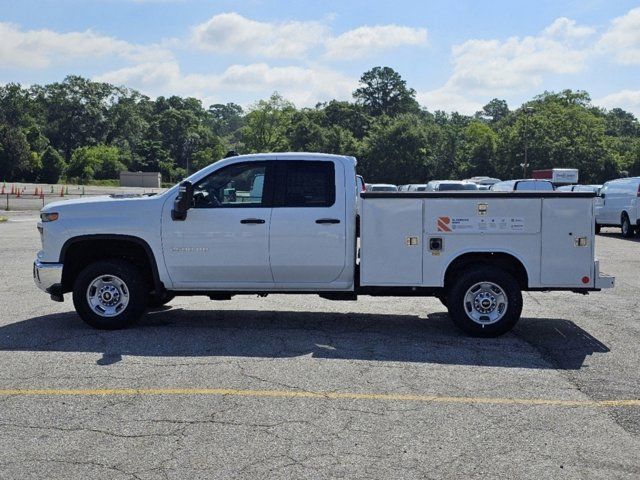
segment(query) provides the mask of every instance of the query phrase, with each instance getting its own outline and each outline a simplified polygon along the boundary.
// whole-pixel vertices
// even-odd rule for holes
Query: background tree
[[[579,167],[582,181],[600,183],[623,174],[640,175],[640,124],[633,114],[619,108],[607,110],[593,106],[587,92],[576,90],[544,92],[513,111],[503,99],[493,99],[473,116],[421,109],[415,99],[415,91],[390,67],[376,67],[364,73],[353,101],[331,100],[309,108],[298,108],[277,93],[252,105],[247,113],[235,103],[217,103],[205,108],[199,99],[178,96],[150,98],[128,88],[71,76],[61,82],[25,87],[12,83],[0,86],[0,178],[12,181],[31,181],[58,176],[66,162],[69,166],[62,175],[84,179],[117,178],[120,169],[161,172],[164,182],[177,182],[187,174],[220,159],[229,148],[241,153],[290,150],[315,151],[358,156],[358,170],[367,176],[367,181],[413,182],[484,175],[512,178],[521,178],[524,148],[527,144],[530,168]]]
[[[359,165],[359,170],[363,175],[367,182],[391,182],[400,184],[411,183],[423,183],[432,177],[434,170],[432,151],[433,130],[422,123],[417,115],[405,114],[394,118],[384,117],[374,123],[369,134],[365,139],[361,151],[361,159]]]
[[[484,106],[482,110],[476,113],[476,117],[487,120],[491,123],[495,123],[500,121],[506,117],[510,113],[507,102],[504,100],[493,98],[489,103]]]
[[[11,179],[25,180],[30,179],[32,173],[31,169],[32,163],[30,147],[25,134],[18,128],[2,125],[0,128],[0,177]]]
[[[43,166],[38,179],[40,182],[53,184],[57,183],[64,172],[66,168],[66,163],[62,155],[50,146],[44,151],[41,161]]]
[[[353,92],[356,102],[364,106],[371,115],[388,115],[392,116],[404,113],[417,113],[419,110],[419,106],[415,98],[416,93],[414,89],[406,87],[406,83],[396,71],[389,67],[376,67],[364,73],[360,79],[360,87]]]
[[[289,144],[286,133],[290,126],[292,116],[295,110],[293,103],[285,99],[275,91],[268,100],[262,100],[252,106],[245,118],[245,124],[242,128],[242,141],[247,152],[270,152],[287,151]]]
[[[68,176],[83,181],[95,179],[109,179],[118,178],[120,172],[126,170],[126,166],[121,160],[121,153],[117,147],[101,145],[76,148],[73,153],[67,171]]]

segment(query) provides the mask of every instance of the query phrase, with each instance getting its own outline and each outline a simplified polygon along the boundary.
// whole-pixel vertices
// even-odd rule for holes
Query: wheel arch
[[[143,272],[154,292],[162,292],[166,289],[160,278],[156,258],[148,242],[139,237],[127,235],[113,234],[92,234],[72,237],[65,242],[60,251],[59,262],[63,264],[62,283],[63,292],[68,292],[72,290],[74,280],[79,271],[90,262],[111,258],[118,258],[130,261],[139,267]]]
[[[497,267],[502,269],[514,276],[522,290],[528,289],[529,283],[529,274],[522,260],[511,253],[500,251],[475,251],[463,253],[450,261],[445,270],[444,279],[444,285],[446,289],[449,289],[453,281],[464,270],[471,265],[484,265]]]

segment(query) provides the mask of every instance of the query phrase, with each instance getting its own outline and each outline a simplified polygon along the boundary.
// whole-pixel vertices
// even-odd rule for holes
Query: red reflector
[[[583,278],[582,276],[582,283],[584,284],[588,284],[590,282],[590,278],[588,276],[584,276]]]

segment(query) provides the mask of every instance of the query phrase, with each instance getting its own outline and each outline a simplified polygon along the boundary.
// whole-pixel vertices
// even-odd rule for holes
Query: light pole
[[[534,111],[533,107],[528,106],[523,109],[525,115],[524,128],[524,162],[519,165],[523,168],[523,178],[527,178],[527,169],[529,165],[528,160],[528,131],[529,117]]]

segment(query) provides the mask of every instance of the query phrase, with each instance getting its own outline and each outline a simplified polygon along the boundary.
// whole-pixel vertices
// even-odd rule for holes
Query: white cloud
[[[471,115],[482,109],[483,104],[474,100],[468,98],[458,93],[453,92],[444,88],[434,90],[425,92],[418,92],[416,98],[420,105],[425,107],[432,112],[438,110],[449,112],[455,111],[462,114]]]
[[[169,95],[174,94],[194,96],[198,98],[211,100],[216,99],[230,101],[236,96],[251,92],[255,93],[254,98],[264,97],[276,90],[299,106],[313,106],[316,102],[335,98],[340,99],[349,98],[357,82],[335,71],[322,68],[306,68],[294,66],[280,67],[272,67],[264,63],[257,63],[246,65],[231,65],[221,73],[201,74],[183,74],[177,62],[165,62],[160,64],[153,63],[142,64],[109,72],[96,77],[96,80],[119,84],[125,84],[151,95]]]
[[[549,37],[553,37],[575,39],[580,39],[588,37],[595,33],[595,29],[593,27],[583,26],[579,26],[576,21],[565,17],[561,17],[557,19],[550,25],[543,30],[543,34]]]
[[[327,25],[320,21],[262,22],[250,19],[236,13],[224,13],[213,16],[207,21],[192,28],[191,43],[204,51],[223,53],[235,53],[274,58],[289,58],[296,59],[304,56],[312,49],[324,45],[326,50],[323,58],[334,60],[348,60],[375,55],[381,51],[404,46],[418,46],[425,45],[427,41],[427,30],[423,28],[413,28],[394,24],[373,26],[362,26],[333,37]]]
[[[13,24],[0,22],[0,64],[6,67],[31,68],[46,68],[54,64],[67,63],[81,59],[101,58],[107,56],[112,56],[131,61],[156,61],[165,60],[172,57],[171,52],[157,45],[138,45],[90,31],[61,33],[46,29],[38,30],[23,30],[18,26]]]
[[[348,31],[334,38],[327,38],[325,58],[337,60],[349,60],[371,56],[379,53],[384,50],[388,50],[402,46],[421,46],[427,44],[427,30],[423,28],[415,28],[393,25],[364,26]]]
[[[206,22],[195,26],[192,30],[192,41],[196,46],[205,51],[227,53],[240,53],[277,58],[295,58],[305,54],[309,49],[321,43],[328,32],[322,23],[314,21],[299,22],[295,21],[276,23],[260,22],[246,18],[236,13],[225,13],[214,16]]]
[[[611,109],[618,107],[631,112],[637,117],[640,118],[640,90],[630,90],[626,89],[621,91],[610,94],[594,101],[594,104],[602,106],[606,108]]]
[[[502,98],[514,93],[522,93],[541,86],[546,75],[553,74],[575,74],[583,71],[593,50],[590,38],[595,32],[593,28],[579,25],[573,20],[563,17],[557,19],[536,36],[512,37],[504,40],[496,39],[471,39],[452,47],[452,56],[453,72],[447,81],[439,88],[418,93],[418,101],[432,110],[439,109],[447,111],[455,110],[467,114],[473,113],[481,108],[486,99],[496,96]]]
[[[624,65],[640,65],[640,7],[631,10],[626,14],[612,20],[610,28],[602,36],[598,43],[598,47],[605,52],[611,53],[618,62]]]
[[[572,37],[564,35],[558,38],[557,24],[553,23],[551,33],[545,32],[538,36],[512,37],[504,41],[498,40],[469,40],[452,48],[454,71],[448,82],[450,87],[469,89],[479,93],[492,93],[498,91],[521,91],[541,85],[544,74],[569,74],[578,73],[584,69],[589,55],[589,50],[583,46],[572,41]]]

